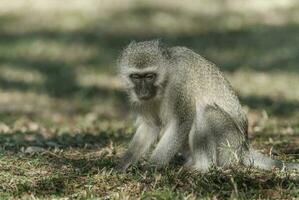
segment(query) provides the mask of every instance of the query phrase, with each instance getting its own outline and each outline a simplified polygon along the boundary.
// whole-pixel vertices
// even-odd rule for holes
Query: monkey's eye
[[[135,81],[140,79],[140,76],[137,74],[132,74],[129,76],[132,80],[136,80]]]
[[[154,80],[156,76],[157,75],[152,73],[150,74],[146,74],[145,77],[147,80]]]

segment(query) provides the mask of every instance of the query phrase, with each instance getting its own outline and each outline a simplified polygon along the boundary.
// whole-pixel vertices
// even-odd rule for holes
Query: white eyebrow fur
[[[158,67],[156,66],[150,66],[152,67],[142,68],[144,69],[132,68],[127,68],[126,71],[127,74],[138,73],[148,73],[152,72],[157,71]]]

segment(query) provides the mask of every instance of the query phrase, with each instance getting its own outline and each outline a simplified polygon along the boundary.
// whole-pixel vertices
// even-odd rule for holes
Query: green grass
[[[32,0],[29,7],[24,4],[6,1],[0,8],[0,199],[198,199],[299,199],[299,174],[291,172],[267,171],[237,167],[221,171],[216,168],[205,174],[188,171],[174,163],[162,170],[149,169],[146,161],[142,161],[123,174],[113,171],[120,155],[125,150],[134,131],[133,123],[134,115],[130,112],[126,96],[116,75],[115,62],[122,48],[132,40],[143,40],[159,37],[169,45],[185,45],[218,64],[238,93],[249,118],[249,135],[253,147],[276,158],[288,161],[299,162],[299,89],[299,59],[298,55],[299,27],[297,17],[299,3],[279,5],[275,1],[263,8],[252,10],[251,4],[223,3],[187,1],[183,5],[179,0],[171,1],[139,1],[129,5],[127,0],[112,4],[107,1],[74,1],[66,5],[46,0],[40,4]],[[240,9],[235,11],[234,6]]]

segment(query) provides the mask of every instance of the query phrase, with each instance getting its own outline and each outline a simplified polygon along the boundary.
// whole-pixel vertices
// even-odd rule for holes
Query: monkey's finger
[[[113,169],[116,171],[121,173],[125,173],[127,169],[130,165],[130,163],[120,163]]]

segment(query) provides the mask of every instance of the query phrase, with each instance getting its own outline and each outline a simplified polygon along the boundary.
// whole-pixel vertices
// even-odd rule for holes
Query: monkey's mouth
[[[157,92],[155,88],[151,88],[151,90],[139,90],[135,89],[135,93],[137,97],[140,101],[147,101],[153,99],[156,95]]]
[[[153,98],[153,95],[140,95],[139,94],[138,99],[144,101],[149,100]]]

